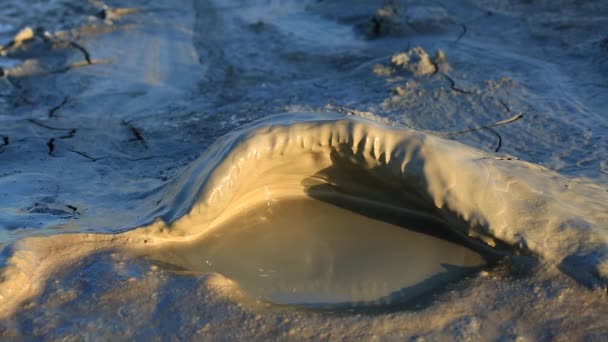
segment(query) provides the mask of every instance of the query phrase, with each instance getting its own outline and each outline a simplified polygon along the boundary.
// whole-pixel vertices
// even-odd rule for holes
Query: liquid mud
[[[407,229],[390,224],[313,199],[287,200],[279,199],[244,212],[215,228],[213,232],[200,240],[158,250],[146,256],[171,270],[197,275],[214,272],[233,280],[246,292],[262,300],[277,304],[287,304],[314,308],[335,309],[342,307],[370,305],[374,306],[404,304],[444,284],[479,270],[486,262],[479,254],[457,244]]]

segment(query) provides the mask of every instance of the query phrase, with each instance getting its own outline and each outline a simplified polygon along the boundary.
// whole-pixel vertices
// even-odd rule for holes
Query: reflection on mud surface
[[[265,204],[242,213],[217,227],[201,240],[155,251],[150,257],[173,266],[178,270],[199,274],[215,272],[234,280],[244,290],[257,297],[279,304],[292,304],[319,307],[350,303],[365,302],[393,304],[406,301],[430,291],[441,284],[469,273],[485,263],[480,255],[457,244],[376,220],[313,199],[278,200],[269,206]]]

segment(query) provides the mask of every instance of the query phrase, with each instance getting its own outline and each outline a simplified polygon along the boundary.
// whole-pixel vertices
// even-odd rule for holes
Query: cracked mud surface
[[[603,187],[608,187],[608,80],[608,6],[600,1],[564,5],[549,1],[472,1],[442,2],[384,1],[267,1],[127,1],[87,2],[60,0],[25,8],[17,0],[0,9],[0,155],[0,247],[28,235],[67,232],[119,232],[151,221],[141,200],[152,194],[220,136],[243,124],[272,113],[301,110],[314,111],[332,110],[437,134],[497,154],[497,160],[520,159],[543,165],[566,176]],[[606,326],[592,317],[601,317],[606,300],[593,291],[581,290],[568,278],[522,280],[506,272],[489,275],[504,282],[504,286],[473,279],[468,289],[456,289],[445,297],[458,303],[478,289],[495,307],[488,309],[481,298],[465,313],[442,304],[417,317],[415,313],[370,318],[338,317],[333,321],[319,314],[285,313],[262,315],[234,305],[208,288],[207,279],[185,279],[150,270],[142,261],[126,261],[118,267],[110,254],[83,259],[80,271],[68,271],[11,321],[0,324],[0,336],[52,336],[58,338],[80,334],[81,325],[107,329],[106,336],[155,337],[155,328],[142,328],[143,322],[156,321],[158,330],[175,331],[176,337],[193,338],[202,333],[217,337],[242,324],[249,332],[234,332],[232,338],[290,337],[371,339],[375,335],[437,339],[459,336],[463,338],[547,339],[572,336],[602,339]],[[115,320],[113,302],[129,303],[120,307],[119,317],[133,317],[134,328]],[[95,305],[99,313],[88,321],[73,321],[72,318]],[[199,303],[184,303],[180,296],[194,289],[205,299]],[[108,302],[76,299],[91,292],[108,295]],[[424,321],[443,309],[449,313],[425,327]],[[34,29],[28,39],[13,39],[27,25]],[[96,281],[114,279],[117,288],[130,290],[121,293]],[[148,304],[137,293],[150,290],[157,297]],[[429,70],[415,57],[422,51],[428,56]],[[408,60],[395,65],[395,56],[409,52]],[[508,302],[512,299],[531,310],[528,314]],[[399,328],[403,318],[413,322],[406,330]],[[529,323],[519,316],[526,314],[537,317]]]

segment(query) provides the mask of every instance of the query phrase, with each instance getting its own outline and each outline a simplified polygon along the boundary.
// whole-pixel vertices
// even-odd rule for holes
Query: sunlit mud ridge
[[[407,218],[417,231],[433,235],[443,235],[488,255],[530,254],[552,270],[561,270],[588,286],[605,286],[608,276],[608,192],[604,189],[565,178],[537,165],[495,156],[452,141],[412,130],[387,126],[361,118],[336,114],[289,113],[266,118],[232,132],[221,138],[178,176],[159,190],[160,197],[150,199],[157,206],[149,217],[159,217],[153,223],[118,234],[76,234],[26,238],[5,248],[7,263],[3,266],[0,287],[0,315],[7,316],[19,309],[19,304],[41,292],[52,273],[96,251],[107,249],[125,249],[144,255],[156,249],[169,247],[179,249],[180,244],[198,240],[223,227],[230,220],[263,204],[272,205],[275,200],[313,198],[368,216],[384,220]],[[434,227],[426,232],[425,227]]]

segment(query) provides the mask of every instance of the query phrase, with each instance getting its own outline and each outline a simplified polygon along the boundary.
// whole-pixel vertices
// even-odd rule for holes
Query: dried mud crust
[[[286,111],[338,111],[457,140],[495,154],[496,164],[520,159],[544,165],[564,175],[562,192],[578,192],[582,182],[604,192],[608,180],[605,78],[608,35],[604,31],[606,4],[600,1],[575,4],[546,1],[494,1],[433,3],[406,1],[367,1],[273,2],[271,11],[252,2],[235,4],[210,1],[158,2],[98,3],[80,3],[66,0],[52,2],[52,12],[34,7],[10,15],[14,30],[2,37],[0,97],[0,206],[10,209],[0,213],[0,247],[29,235],[65,232],[118,232],[138,226],[170,212],[159,198],[162,189],[216,139],[236,127],[269,114]],[[108,336],[155,336],[174,330],[177,337],[224,336],[231,328],[244,327],[232,337],[289,337],[370,339],[376,335],[438,339],[444,337],[548,339],[555,336],[601,338],[606,324],[596,318],[605,316],[606,252],[600,245],[591,245],[562,257],[549,273],[508,269],[472,280],[443,298],[442,304],[421,314],[403,313],[372,318],[350,317],[334,318],[301,313],[261,314],[215,296],[206,279],[192,280],[151,273],[146,277],[133,276],[141,285],[136,292],[123,278],[113,278],[120,266],[94,255],[58,277],[59,283],[49,282],[43,296],[20,308],[20,312],[0,327],[3,336],[74,336],[89,331],[77,323],[67,324],[74,317],[98,317],[89,327],[116,327]],[[564,230],[590,234],[588,221],[574,219],[561,221]],[[86,299],[88,285],[115,284],[97,291],[117,300]],[[139,305],[137,293],[149,291],[160,296],[153,306]],[[200,301],[184,296],[195,288],[204,300]],[[124,260],[125,270],[138,267],[140,261]],[[608,225],[602,220],[592,228],[605,233]],[[340,44],[332,45],[337,39],[307,39],[316,36],[339,37]],[[586,283],[591,291],[571,279],[594,279]],[[284,22],[308,23],[299,27],[285,27]],[[124,320],[115,320],[116,307],[120,307]],[[159,331],[149,327],[149,321],[159,322]],[[177,315],[182,325],[171,325]],[[454,302],[470,309],[466,314]]]

